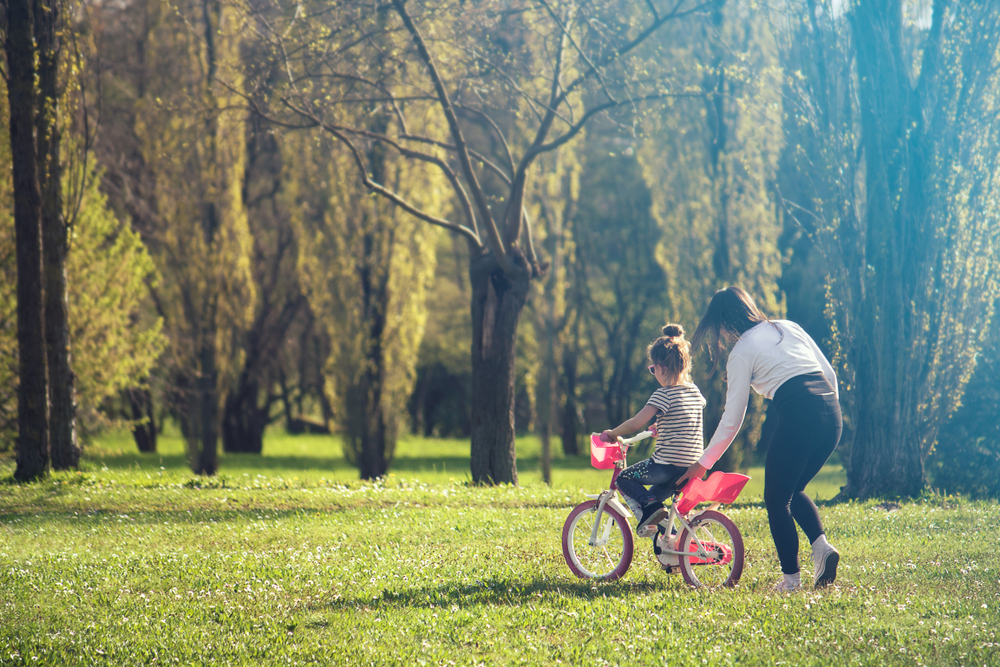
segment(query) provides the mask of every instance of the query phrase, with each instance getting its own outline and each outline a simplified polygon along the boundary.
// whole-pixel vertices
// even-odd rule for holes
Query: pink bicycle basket
[[[600,434],[594,433],[591,437],[591,462],[593,467],[599,469],[610,469],[615,467],[615,462],[624,460],[621,448],[617,442],[608,443],[601,440]]]
[[[750,478],[742,474],[717,471],[709,476],[707,480],[692,479],[682,488],[682,497],[677,506],[677,510],[681,515],[686,514],[698,504],[702,502],[716,502],[726,504],[734,502]]]

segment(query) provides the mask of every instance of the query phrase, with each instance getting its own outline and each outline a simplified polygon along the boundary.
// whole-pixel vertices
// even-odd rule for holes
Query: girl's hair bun
[[[668,337],[674,338],[675,337],[684,337],[684,331],[682,326],[678,324],[668,324],[662,328],[662,335]]]

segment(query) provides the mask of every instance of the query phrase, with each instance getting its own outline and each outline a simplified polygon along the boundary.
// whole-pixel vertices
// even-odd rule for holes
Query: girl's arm
[[[654,406],[647,404],[633,417],[623,423],[614,429],[602,431],[602,439],[607,442],[614,442],[618,437],[637,432],[643,430],[656,416],[657,410]]]

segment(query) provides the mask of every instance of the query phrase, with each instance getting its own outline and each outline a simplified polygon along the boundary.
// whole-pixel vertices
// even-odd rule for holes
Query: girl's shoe
[[[656,527],[658,523],[667,517],[669,513],[661,503],[652,503],[643,507],[642,511],[642,515],[636,529],[636,534],[640,537],[652,537],[656,532]]]

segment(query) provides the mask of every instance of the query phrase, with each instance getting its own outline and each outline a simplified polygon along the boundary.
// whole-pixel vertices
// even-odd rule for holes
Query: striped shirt
[[[658,388],[646,403],[657,409],[656,425],[657,437],[653,459],[656,463],[688,466],[697,462],[703,451],[704,440],[703,433],[703,412],[706,402],[699,389],[693,383]]]

